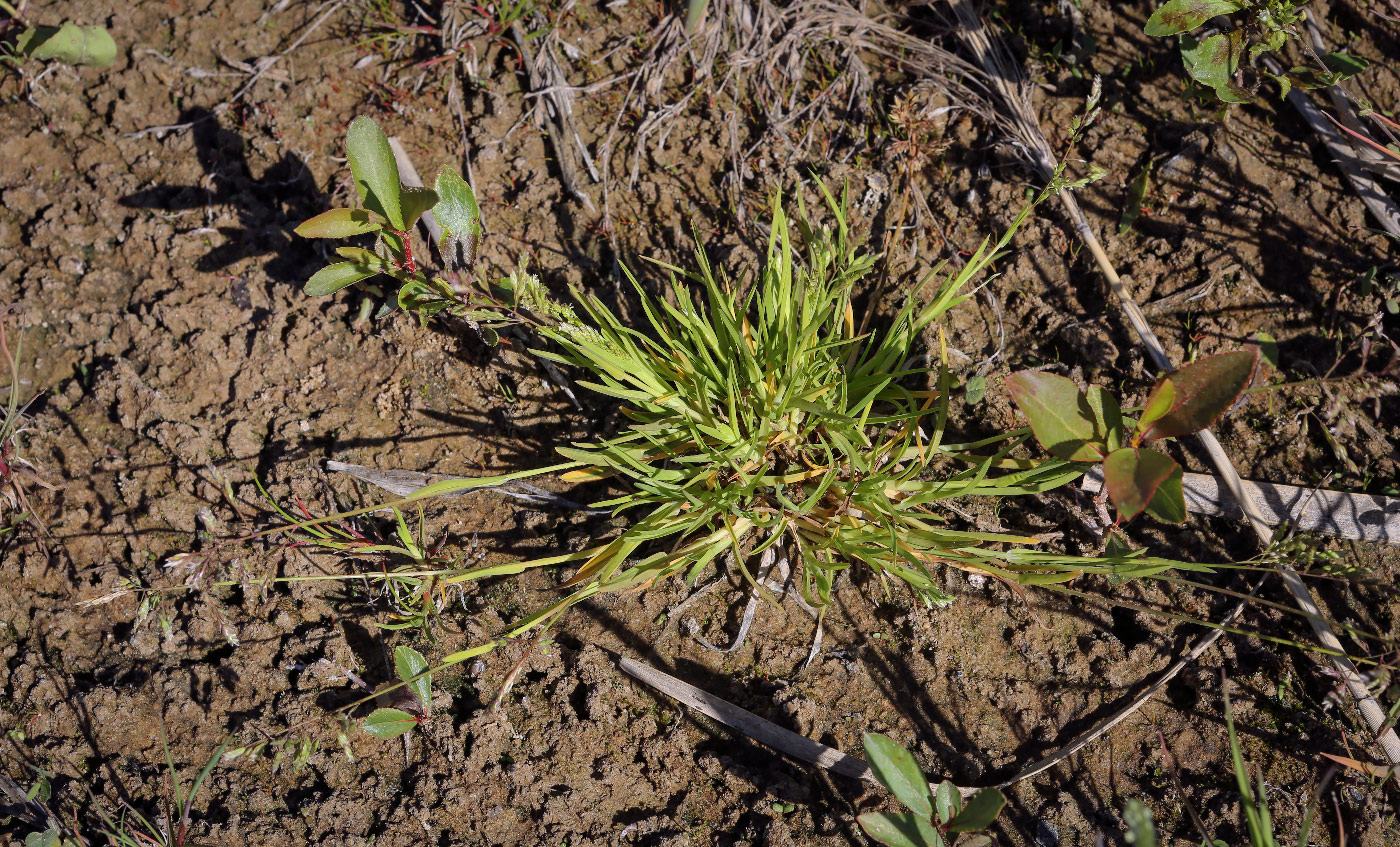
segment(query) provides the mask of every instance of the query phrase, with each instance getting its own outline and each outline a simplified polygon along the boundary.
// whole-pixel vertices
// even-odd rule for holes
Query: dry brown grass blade
[[[799,760],[816,764],[835,773],[873,783],[876,779],[866,762],[779,726],[716,696],[649,666],[622,656],[618,666],[626,673],[680,702],[769,747]]]
[[[567,84],[557,59],[551,39],[555,35],[546,36],[538,54],[534,53],[522,25],[517,21],[510,26],[512,38],[521,55],[532,93],[538,95],[543,101],[540,105],[544,110],[542,121],[553,148],[561,180],[567,192],[589,212],[596,212],[596,207],[592,199],[582,188],[575,163],[576,155],[596,181],[598,177],[595,167],[578,133],[573,119],[572,90]]]
[[[1379,153],[1346,138],[1338,132],[1332,121],[1313,104],[1306,92],[1295,88],[1289,92],[1288,100],[1300,113],[1325,144],[1356,193],[1370,212],[1392,236],[1400,238],[1400,208],[1386,193],[1370,169],[1381,163],[1391,163]],[[1361,124],[1341,86],[1335,85],[1326,89],[1333,106],[1341,120],[1341,125],[1355,136]],[[1314,52],[1321,56],[1329,53],[1316,22],[1318,18],[1326,19],[1327,10],[1324,2],[1306,19],[1306,28]],[[1278,65],[1270,60],[1271,72],[1280,73]]]
[[[961,25],[960,36],[977,57],[999,95],[1018,142],[1031,165],[1047,180],[1058,162],[1031,106],[1029,89],[1017,63],[1013,62],[1003,46],[991,37],[968,0],[949,0]],[[1296,571],[1281,563],[1276,570],[1302,612],[1307,616],[1321,647],[1338,655],[1329,657],[1390,764],[1400,765],[1400,740],[1394,729],[1386,728],[1386,712],[1372,695],[1332,629],[1320,615],[1317,605]],[[1156,367],[1164,371],[1175,370],[1166,351],[1108,257],[1073,194],[1063,190],[1058,195],[1080,239],[1089,250]],[[1272,542],[1272,533],[1254,501],[1245,494],[1240,476],[1214,434],[1208,429],[1197,433],[1220,477],[1240,507],[1264,548]],[[1180,665],[1174,665],[1170,673],[1180,672]],[[1215,640],[1217,629],[1206,641]]]

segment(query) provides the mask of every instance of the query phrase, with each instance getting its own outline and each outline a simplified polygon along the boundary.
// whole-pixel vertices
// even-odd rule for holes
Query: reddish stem
[[[408,230],[398,231],[402,239],[404,250],[407,271],[411,274],[416,273],[416,269],[412,251],[410,232]]]

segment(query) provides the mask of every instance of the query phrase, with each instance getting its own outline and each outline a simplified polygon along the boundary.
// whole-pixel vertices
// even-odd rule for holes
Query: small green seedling
[[[1157,519],[1179,524],[1188,517],[1182,490],[1182,468],[1166,453],[1144,446],[1151,442],[1190,434],[1209,427],[1233,404],[1252,379],[1257,359],[1256,352],[1233,352],[1204,358],[1158,379],[1129,437],[1117,398],[1096,385],[1083,392],[1069,378],[1044,372],[1022,371],[1009,376],[1006,383],[1014,402],[1027,418],[1038,443],[1054,456],[1074,462],[1102,463],[1105,487],[1121,521],[1129,521],[1145,511]]]
[[[478,324],[493,342],[495,328],[511,322],[498,302],[476,302],[460,293],[444,276],[429,275],[413,252],[411,230],[422,216],[430,210],[443,232],[437,245],[449,278],[471,271],[482,235],[479,206],[470,185],[451,167],[442,168],[432,189],[403,186],[388,138],[372,119],[362,116],[353,121],[347,133],[347,154],[362,209],[332,209],[302,223],[295,231],[306,238],[348,239],[371,234],[375,239],[373,250],[349,245],[335,250],[344,261],[333,263],[314,274],[303,287],[307,294],[320,297],[359,283],[374,295],[382,293],[376,282],[386,276],[398,284],[396,297],[381,308],[380,317],[399,307],[424,319],[443,311]]]
[[[431,679],[430,666],[421,653],[407,646],[395,647],[395,670],[398,677],[418,701],[417,714],[396,708],[378,708],[365,718],[363,724],[365,731],[376,738],[391,739],[403,735],[427,719],[431,708]]]
[[[858,816],[858,823],[869,837],[889,847],[942,847],[955,843],[961,847],[992,844],[989,836],[981,835],[961,839],[962,834],[979,833],[989,827],[1007,802],[1005,795],[997,789],[983,789],[964,801],[958,788],[946,780],[933,789],[910,752],[883,734],[869,733],[864,736],[864,746],[874,775],[909,811],[901,813],[870,812]]]
[[[1301,38],[1297,27],[1306,17],[1305,0],[1169,0],[1156,9],[1145,26],[1146,34],[1156,37],[1181,36],[1180,48],[1185,67],[1196,82],[1213,90],[1222,102],[1241,103],[1254,101],[1262,77],[1272,78],[1281,87],[1281,96],[1286,96],[1294,85],[1304,88],[1327,87],[1359,73],[1367,67],[1365,60],[1343,53],[1331,53],[1319,58],[1319,67],[1297,66],[1280,75],[1260,66],[1260,58],[1281,51],[1290,39]],[[1192,33],[1217,16],[1229,16],[1229,30],[1198,38]]]

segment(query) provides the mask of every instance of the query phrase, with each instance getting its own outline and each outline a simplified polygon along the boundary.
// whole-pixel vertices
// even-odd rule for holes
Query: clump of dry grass
[[[703,21],[688,35],[681,14],[663,17],[651,34],[650,47],[633,73],[623,102],[597,151],[602,168],[605,214],[609,211],[610,165],[627,143],[628,186],[636,186],[644,152],[665,147],[681,116],[700,99],[721,104],[727,117],[718,127],[729,162],[723,184],[741,224],[747,219],[742,192],[743,183],[755,175],[749,161],[767,144],[784,152],[768,169],[781,172],[796,161],[811,156],[817,137],[843,139],[849,154],[863,147],[875,95],[875,80],[888,70],[906,73],[923,96],[926,111],[970,113],[993,125],[1009,125],[1011,117],[997,111],[985,71],[939,44],[937,37],[952,33],[952,23],[930,11],[927,38],[902,28],[894,13],[871,13],[845,0],[817,0],[796,4],[713,0]],[[635,130],[621,132],[622,116],[635,110],[643,115]]]

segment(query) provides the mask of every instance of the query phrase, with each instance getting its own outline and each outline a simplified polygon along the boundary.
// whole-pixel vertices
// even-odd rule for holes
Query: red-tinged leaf
[[[928,820],[909,813],[894,814],[877,812],[861,814],[857,819],[861,827],[870,838],[889,847],[943,847],[945,842],[937,828]]]
[[[1161,485],[1179,471],[1179,466],[1167,455],[1151,449],[1126,447],[1113,452],[1103,462],[1105,485],[1121,521],[1129,521],[1138,516],[1153,499]]]
[[[1183,523],[1188,516],[1182,485],[1183,472],[1179,465],[1174,471],[1158,488],[1145,508],[1145,512],[1155,519],[1170,523]]]
[[[1100,460],[1105,453],[1103,433],[1098,431],[1094,414],[1085,396],[1072,381],[1064,377],[1044,372],[1022,371],[1008,376],[1006,383],[1013,401],[1026,417],[1037,440],[1047,451],[1061,459],[1091,462]]]
[[[1155,11],[1145,25],[1145,33],[1150,36],[1159,37],[1174,35],[1194,29],[1213,17],[1241,10],[1247,4],[1241,0],[1168,0]]]
[[[344,238],[379,231],[382,227],[371,220],[371,212],[363,209],[333,209],[316,216],[304,222],[295,229],[297,235],[308,238]]]
[[[1257,360],[1257,350],[1234,352],[1207,357],[1171,373],[1168,378],[1174,390],[1171,409],[1147,428],[1143,441],[1186,435],[1209,427],[1232,405],[1251,380]],[[1152,398],[1148,397],[1148,406],[1152,407]]]

